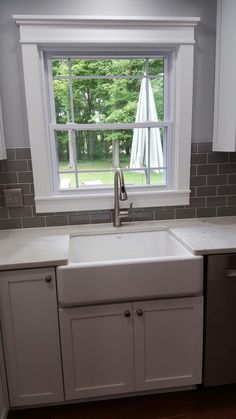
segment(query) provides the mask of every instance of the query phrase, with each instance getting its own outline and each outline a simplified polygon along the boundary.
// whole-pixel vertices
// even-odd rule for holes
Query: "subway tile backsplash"
[[[203,217],[227,216],[236,215],[236,153],[232,153],[212,152],[212,144],[208,142],[192,144],[191,169],[191,190],[190,205],[184,206],[149,208],[134,208],[133,221],[176,219]],[[110,210],[100,211],[86,211],[63,213],[36,214],[34,202],[34,190],[30,148],[7,148],[7,161],[0,161],[0,229],[29,228],[81,224],[102,223],[111,222],[112,214]],[[24,208],[4,209],[2,195],[2,190],[6,188],[18,188],[22,188],[24,201]]]

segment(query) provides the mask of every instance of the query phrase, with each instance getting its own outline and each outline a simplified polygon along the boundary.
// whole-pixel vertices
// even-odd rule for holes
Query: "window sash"
[[[147,128],[150,134],[150,128],[166,128],[166,139],[163,151],[166,157],[166,165],[156,168],[165,170],[165,183],[158,185],[150,185],[150,175],[151,171],[150,164],[150,153],[148,153],[149,162],[147,167],[148,171],[147,184],[145,185],[128,186],[128,189],[138,190],[138,188],[153,188],[157,189],[169,187],[171,163],[171,131],[172,121],[165,120],[169,114],[169,76],[170,54],[159,54],[144,56],[140,55],[134,56],[130,54],[123,56],[105,56],[101,55],[97,56],[90,55],[89,57],[63,54],[58,57],[53,54],[47,55],[47,60],[50,112],[50,116],[49,129],[51,141],[50,142],[52,153],[54,191],[63,191],[60,187],[60,179],[59,162],[58,158],[55,131],[66,131],[73,130],[77,131],[124,130],[142,128]],[[108,59],[119,59],[123,58],[131,60],[137,58],[164,59],[164,93],[163,97],[164,101],[164,120],[159,122],[148,120],[139,123],[135,122],[131,123],[91,123],[79,124],[74,122],[74,113],[73,94],[72,81],[78,79],[115,79],[119,78],[136,79],[157,79],[160,75],[139,74],[141,75],[119,76],[74,76],[71,72],[71,60],[76,58],[97,60]],[[56,79],[68,80],[69,84],[69,90],[71,114],[71,122],[65,123],[56,123],[55,100],[53,82]],[[52,58],[68,59],[68,75],[64,76],[53,76],[52,69]],[[87,186],[83,187],[78,185],[78,174],[82,173],[77,167],[77,161],[75,161],[75,169],[71,173],[75,174],[76,188],[70,188],[71,191],[80,191],[84,189],[104,190],[110,190],[112,186],[106,185],[94,188]],[[147,105],[147,116],[149,116],[149,109]],[[136,171],[144,170],[142,167]],[[92,174],[92,171],[87,172]]]
[[[170,179],[171,145],[170,136],[171,138],[171,124],[169,123],[142,123],[141,128],[148,128],[149,134],[151,128],[156,127],[166,128],[163,146],[163,152],[164,164],[160,166],[151,166],[150,159],[150,143],[148,146],[148,165],[140,168],[127,168],[121,169],[125,172],[141,172],[146,170],[147,176],[145,185],[127,185],[128,190],[135,190],[140,187],[143,188],[147,188],[151,187],[157,190],[161,188],[168,188]],[[53,150],[52,155],[57,156],[53,160],[54,182],[54,190],[61,191],[60,182],[60,174],[75,174],[75,188],[69,188],[70,191],[80,191],[83,189],[94,189],[94,186],[87,186],[79,185],[78,179],[79,173],[113,173],[118,165],[114,163],[113,167],[106,169],[96,169],[84,170],[78,168],[77,159],[77,152],[75,148],[73,155],[74,157],[74,170],[59,170],[59,162],[56,136],[57,128],[52,125],[50,131],[51,140],[50,142]],[[164,179],[163,183],[155,185],[151,185],[151,172],[154,170],[163,170],[164,174]],[[117,141],[118,147],[113,147],[112,157],[113,155],[113,161],[119,161],[120,157],[119,153],[119,141]],[[112,186],[108,184],[105,184],[100,186],[96,186],[95,190],[97,189],[110,190]],[[60,124],[55,124],[59,131],[69,132],[68,124],[64,124],[64,129],[62,130]],[[72,129],[74,131],[84,131],[84,125],[75,124],[70,124],[70,128],[74,127],[75,125],[79,125],[79,129]],[[123,124],[130,129],[130,125],[131,125],[133,129],[138,129],[137,124],[127,124]],[[103,125],[101,124],[95,124],[103,130]],[[106,129],[110,130],[110,124],[107,124]],[[98,127],[93,129],[98,131]],[[90,124],[85,124],[87,126]],[[148,126],[151,124],[151,127]]]

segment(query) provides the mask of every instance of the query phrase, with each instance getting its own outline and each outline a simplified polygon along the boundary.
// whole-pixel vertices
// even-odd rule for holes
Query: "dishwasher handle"
[[[226,268],[226,273],[225,277],[228,278],[236,278],[236,268],[228,268],[227,270]]]

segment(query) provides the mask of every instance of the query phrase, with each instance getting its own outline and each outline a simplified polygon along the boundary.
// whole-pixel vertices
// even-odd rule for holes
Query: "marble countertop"
[[[0,270],[5,270],[37,267],[56,266],[67,264],[68,260],[69,240],[71,235],[85,234],[122,232],[133,231],[150,231],[154,229],[164,229],[169,228],[172,234],[194,254],[199,255],[227,253],[232,253],[236,252],[236,217],[219,217],[217,218],[210,218],[179,220],[173,220],[125,223],[119,228],[115,228],[110,224],[104,224],[43,228],[12,230],[4,230],[0,231]]]

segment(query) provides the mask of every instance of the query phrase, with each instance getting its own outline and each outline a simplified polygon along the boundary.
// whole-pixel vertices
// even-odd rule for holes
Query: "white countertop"
[[[194,255],[200,255],[226,253],[236,253],[236,217],[219,217],[213,218],[157,221],[125,223],[119,228],[115,228],[110,224],[101,224],[77,226],[69,226],[45,228],[26,229],[14,230],[4,230],[0,231],[0,270],[16,269],[37,267],[56,266],[67,264],[70,235],[84,234],[105,233],[132,231],[142,231],[163,228],[169,228],[174,236],[188,248]]]

